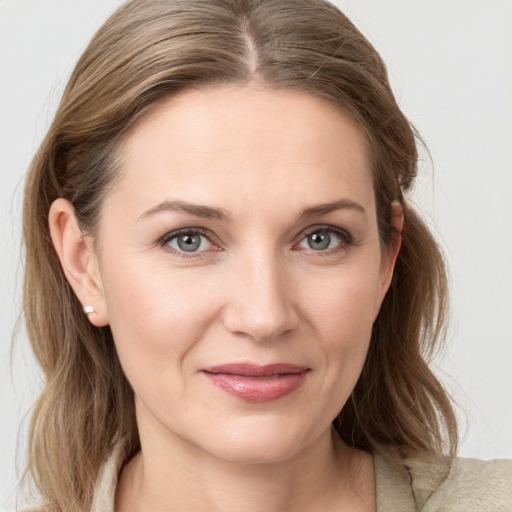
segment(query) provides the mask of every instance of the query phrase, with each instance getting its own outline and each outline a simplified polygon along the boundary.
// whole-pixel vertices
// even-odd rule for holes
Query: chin
[[[280,463],[293,458],[297,453],[299,449],[294,446],[284,446],[280,443],[275,443],[271,445],[267,443],[252,443],[249,445],[246,443],[241,445],[234,443],[229,446],[223,447],[216,446],[212,455],[219,459],[236,464],[271,464]]]
[[[259,424],[256,428],[234,429],[217,435],[209,436],[209,449],[205,447],[209,453],[218,458],[232,463],[245,464],[266,464],[279,463],[291,459],[304,449],[311,441],[305,437],[304,431],[296,428],[292,430],[284,427],[279,428],[274,424],[264,426]]]

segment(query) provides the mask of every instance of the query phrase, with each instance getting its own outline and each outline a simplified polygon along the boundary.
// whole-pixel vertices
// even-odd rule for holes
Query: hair
[[[391,241],[391,204],[396,199],[404,205],[404,231],[392,282],[373,329],[368,355],[360,379],[334,425],[347,444],[377,454],[391,448],[419,452],[455,452],[457,441],[456,421],[449,398],[427,364],[443,339],[447,308],[447,280],[443,257],[431,232],[402,195],[412,188],[417,172],[417,133],[398,107],[390,86],[385,65],[374,48],[338,8],[323,0],[133,0],[120,7],[98,31],[79,60],[68,83],[54,119],[30,167],[25,189],[23,230],[26,254],[24,309],[31,344],[45,375],[45,386],[34,407],[31,422],[27,473],[31,475],[43,498],[45,510],[73,512],[90,510],[94,482],[106,457],[120,439],[125,441],[127,458],[139,449],[133,393],[120,365],[109,326],[97,328],[89,323],[61,268],[49,235],[48,214],[53,200],[63,197],[73,203],[82,232],[94,235],[103,200],[119,173],[115,152],[130,129],[160,103],[183,90],[229,84],[257,84],[264,87],[298,91],[325,99],[348,115],[364,133],[369,144],[381,244]]]

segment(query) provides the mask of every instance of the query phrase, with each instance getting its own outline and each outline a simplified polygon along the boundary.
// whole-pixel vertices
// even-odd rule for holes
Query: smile
[[[259,403],[274,401],[294,391],[301,385],[309,371],[307,367],[283,363],[260,366],[246,363],[240,364],[230,364],[203,369],[202,373],[216,386],[229,394],[248,402]]]

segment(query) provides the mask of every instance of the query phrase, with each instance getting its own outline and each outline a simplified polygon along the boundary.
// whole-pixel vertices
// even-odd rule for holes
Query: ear
[[[84,236],[80,230],[73,205],[61,197],[52,203],[49,214],[49,226],[51,238],[66,277],[83,307],[92,305],[95,310],[87,315],[93,325],[100,327],[108,324],[108,315],[98,263],[98,259],[94,247],[93,240],[89,237]]]
[[[381,265],[379,275],[379,297],[376,305],[375,318],[376,319],[382,303],[391,283],[394,269],[397,257],[401,248],[402,234],[404,222],[404,207],[397,199],[391,203],[391,241],[384,250],[381,259]]]

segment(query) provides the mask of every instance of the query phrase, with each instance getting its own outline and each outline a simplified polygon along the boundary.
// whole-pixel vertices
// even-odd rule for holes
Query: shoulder
[[[512,460],[495,460],[487,461],[465,458],[452,458],[440,455],[435,455],[410,457],[404,460],[405,466],[410,476],[413,493],[419,510],[426,512],[431,512],[444,510],[457,511],[508,512],[512,511]]]
[[[116,444],[111,452],[107,457],[99,473],[94,486],[92,499],[91,512],[114,512],[114,505],[118,476],[121,469],[124,463],[127,459],[127,447],[125,441],[121,441]],[[39,507],[25,508],[19,512],[50,512],[50,508],[43,506],[37,506]],[[5,511],[0,506],[0,512],[12,512],[10,511]]]
[[[457,512],[477,511],[482,512],[512,512],[512,460],[498,460],[486,461],[464,458],[453,458],[442,455],[422,454],[401,458],[395,456],[375,455],[375,467],[377,488],[378,512],[405,511],[438,512],[444,511]]]

